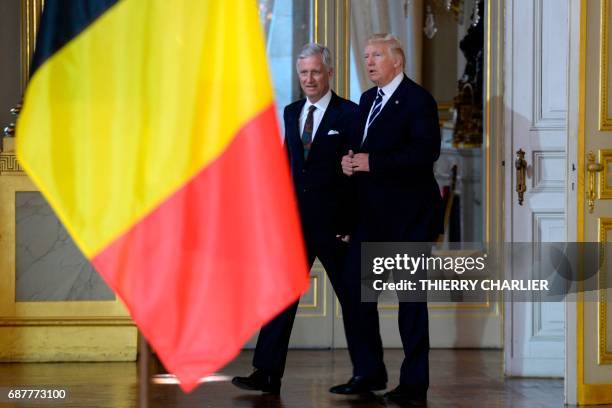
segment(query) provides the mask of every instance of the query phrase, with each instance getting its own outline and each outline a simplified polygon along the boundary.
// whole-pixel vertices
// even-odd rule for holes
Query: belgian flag
[[[177,375],[184,390],[194,389],[199,378],[215,371],[232,359],[260,326],[297,299],[307,286],[308,274],[296,205],[276,118],[271,83],[255,1],[183,0],[46,0],[29,84],[16,133],[18,160],[47,199],[87,258],[126,304],[135,322],[169,370]]]

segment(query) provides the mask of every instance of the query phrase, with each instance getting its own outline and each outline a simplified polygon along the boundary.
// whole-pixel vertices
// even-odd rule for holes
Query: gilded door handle
[[[524,157],[526,153],[520,148],[516,153],[517,156],[515,161],[516,175],[516,191],[518,194],[518,201],[519,205],[523,205],[524,198],[524,194],[526,191],[526,175],[527,163]]]
[[[587,162],[588,184],[588,193],[587,202],[589,210],[589,213],[592,213],[594,209],[594,204],[596,196],[596,175],[603,170],[603,165],[596,162],[595,156],[592,151],[587,154]]]

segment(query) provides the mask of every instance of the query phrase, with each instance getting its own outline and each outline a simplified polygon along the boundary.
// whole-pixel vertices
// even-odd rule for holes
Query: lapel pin
[[[397,100],[395,100],[395,104],[399,104],[399,101]]]

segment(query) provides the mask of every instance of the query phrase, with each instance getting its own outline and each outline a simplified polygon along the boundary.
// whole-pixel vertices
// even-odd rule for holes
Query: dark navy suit
[[[433,165],[440,155],[440,134],[436,102],[426,90],[405,76],[370,126],[366,140],[362,141],[368,115],[377,94],[377,86],[363,93],[360,101],[357,120],[353,129],[350,144],[355,153],[369,153],[369,172],[357,172],[352,176],[357,196],[357,222],[347,260],[347,270],[351,277],[348,284],[350,302],[348,310],[360,310],[345,317],[346,333],[355,375],[387,380],[376,303],[360,303],[360,258],[361,242],[382,241],[386,242],[401,241],[429,242],[435,240],[442,228],[441,199],[438,185],[434,177]],[[401,369],[400,384],[417,398],[424,398],[428,387],[428,357],[429,345],[427,305],[423,302],[419,303],[400,302],[398,322],[405,355]]]
[[[348,246],[340,241],[335,236],[348,234],[350,230],[351,216],[347,209],[351,199],[349,195],[349,180],[342,172],[340,162],[348,148],[349,138],[349,127],[355,116],[357,105],[332,93],[332,97],[315,134],[307,159],[304,159],[304,151],[300,133],[299,118],[306,100],[302,99],[285,107],[284,113],[285,135],[285,144],[289,158],[302,224],[309,265],[313,264],[315,257],[319,258],[327,273],[339,299],[342,299],[338,282]],[[259,335],[253,361],[254,367],[269,374],[282,377],[284,370],[290,336],[298,305],[297,301],[263,327]]]

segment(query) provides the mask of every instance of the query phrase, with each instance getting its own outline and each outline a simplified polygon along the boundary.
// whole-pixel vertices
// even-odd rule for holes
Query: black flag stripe
[[[30,70],[30,78],[39,67],[50,57],[61,48],[78,35],[106,11],[119,1],[117,0],[46,0],[44,6],[43,10],[36,42],[35,50]]]

